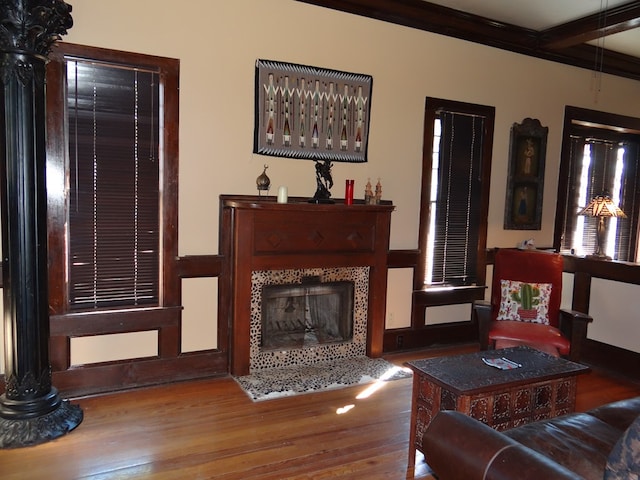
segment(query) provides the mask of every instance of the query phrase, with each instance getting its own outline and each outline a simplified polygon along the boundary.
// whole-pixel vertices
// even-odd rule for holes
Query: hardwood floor
[[[430,479],[429,471],[421,456],[417,459],[415,476],[407,475],[408,443],[412,380],[406,379],[389,382],[366,398],[356,398],[367,386],[362,386],[253,403],[230,377],[182,383],[72,400],[84,409],[84,421],[76,430],[57,440],[34,447],[0,451],[0,474],[3,480],[80,479],[102,480],[140,478],[163,479],[320,479],[333,478],[356,479]],[[640,385],[612,378],[596,371],[579,378],[577,408],[584,410],[615,400],[640,395]],[[476,350],[475,345],[390,355],[389,360],[400,365],[410,359]]]

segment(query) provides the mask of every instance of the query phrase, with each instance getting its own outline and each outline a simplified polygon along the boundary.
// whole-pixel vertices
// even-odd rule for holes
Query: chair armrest
[[[472,317],[478,327],[480,350],[486,350],[489,348],[489,334],[491,319],[491,305],[489,301],[483,300],[480,300],[473,302]]]
[[[570,340],[571,346],[569,356],[569,360],[574,361],[579,361],[587,335],[588,324],[592,322],[593,318],[587,314],[572,310],[565,310],[561,309],[559,319],[559,327],[562,333]]]
[[[422,446],[426,462],[440,480],[474,480],[516,478],[524,480],[548,478],[559,479],[575,479],[576,475],[565,468],[537,452],[522,445],[503,434],[468,416],[456,411],[442,411],[437,414],[424,433]]]

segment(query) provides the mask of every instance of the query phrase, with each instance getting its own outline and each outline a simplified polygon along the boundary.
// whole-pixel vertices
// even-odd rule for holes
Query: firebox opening
[[[261,348],[267,350],[289,348],[299,348],[321,344],[347,342],[353,339],[354,281],[337,281],[335,282],[290,284],[286,285],[264,285],[262,290]]]

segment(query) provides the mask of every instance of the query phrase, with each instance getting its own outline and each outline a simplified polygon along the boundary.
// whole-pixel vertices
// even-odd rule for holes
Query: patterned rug
[[[233,377],[253,401],[259,401],[340,388],[377,381],[388,381],[411,377],[410,369],[399,367],[381,358],[374,359],[366,357],[357,357],[320,363],[309,366],[294,366],[275,369],[265,369],[245,376]]]

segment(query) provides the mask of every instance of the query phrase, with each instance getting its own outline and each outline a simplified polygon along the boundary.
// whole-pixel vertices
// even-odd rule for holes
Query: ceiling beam
[[[538,42],[537,31],[531,30],[475,15],[421,0],[296,0],[300,2],[316,5],[409,27],[502,48],[512,44],[517,44],[525,48],[536,48]]]
[[[299,2],[327,8],[452,37],[539,58],[592,70],[596,53],[601,60],[601,72],[640,81],[640,59],[604,49],[598,50],[593,46],[577,40],[579,35],[592,41],[595,30],[601,35],[602,26],[588,17],[567,24],[582,22],[569,27],[562,25],[541,32],[504,23],[421,0],[295,0]],[[640,26],[640,0],[610,9],[607,14],[607,25],[604,29],[607,34],[615,33]],[[567,46],[550,48],[553,42],[566,42]]]
[[[640,1],[635,1],[622,5],[620,5],[606,11],[587,16],[540,32],[540,48],[554,50],[561,49],[585,43],[606,36],[640,27]]]

